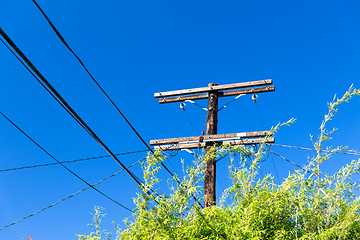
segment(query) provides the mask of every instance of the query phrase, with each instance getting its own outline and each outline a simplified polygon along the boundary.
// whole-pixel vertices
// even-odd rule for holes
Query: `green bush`
[[[146,162],[142,163],[145,183],[134,201],[136,205],[135,213],[132,221],[126,220],[127,229],[118,231],[115,239],[360,239],[360,198],[353,193],[357,188],[358,181],[353,181],[351,177],[360,171],[360,160],[355,160],[339,169],[335,174],[331,175],[326,174],[321,171],[321,164],[329,160],[333,153],[348,150],[344,147],[324,147],[324,142],[330,139],[333,132],[326,129],[326,125],[336,113],[339,104],[346,102],[355,95],[360,95],[360,91],[351,87],[341,99],[335,99],[328,104],[329,110],[320,127],[320,134],[314,145],[316,152],[315,156],[309,160],[307,165],[291,174],[281,184],[276,184],[270,174],[262,178],[258,174],[261,161],[267,152],[266,146],[262,143],[257,150],[240,146],[233,147],[226,145],[214,147],[212,153],[220,157],[229,155],[231,160],[229,172],[233,185],[226,189],[217,206],[201,209],[192,199],[192,195],[198,199],[202,199],[202,183],[204,172],[204,165],[209,156],[203,156],[196,159],[193,164],[185,170],[180,185],[173,181],[170,195],[155,193],[149,195],[145,194],[151,189],[156,189],[156,185],[160,180],[155,176],[159,169],[160,162],[164,160],[164,155],[160,152],[148,156]],[[79,239],[89,239],[100,240],[102,234],[98,231],[87,236],[79,236]],[[288,125],[295,120],[291,119],[287,122],[276,126],[272,130],[273,135],[282,125]],[[235,156],[240,156],[240,162],[235,162]]]

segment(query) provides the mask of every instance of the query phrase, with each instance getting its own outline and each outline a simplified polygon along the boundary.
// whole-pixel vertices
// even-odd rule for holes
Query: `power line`
[[[254,100],[258,115],[261,125],[265,131],[265,127],[262,116],[260,109],[256,101],[256,99]]]
[[[110,178],[115,176],[125,170],[123,169],[121,169],[121,170],[99,181],[94,184],[83,189],[60,200],[41,209],[16,221],[9,224],[1,228],[0,227],[0,231],[6,228],[16,224],[26,219],[34,216],[48,209],[57,205],[62,202],[75,196],[88,189],[93,187]],[[133,164],[127,167],[130,168],[134,166],[146,158],[142,158],[144,159],[139,160]],[[133,212],[132,210],[129,211]]]
[[[245,94],[241,94],[237,96],[233,99],[218,109],[218,111],[219,111],[225,108],[232,103],[242,96],[247,95]]]
[[[187,112],[184,107],[183,111],[186,117],[190,124],[195,135],[196,135],[196,131],[194,126],[188,114],[187,113]]]
[[[75,57],[88,74],[97,86],[103,93],[116,109],[119,113],[124,119],[138,137],[149,150],[153,153],[155,153],[153,151],[141,136],[132,125],[121,111],[119,108],[111,98],[101,86],[95,78],[90,72],[78,55],[75,53],[65,40],[64,38],[57,29],[51,21],[46,14],[35,0],[32,0],[33,2],[40,11],[47,21],[53,30],[54,31],[61,41],[67,48]]]
[[[133,211],[123,205],[118,202],[94,187],[89,183],[74,172],[67,167],[62,163],[59,161],[52,155],[47,151],[38,143],[33,139],[18,126],[5,115],[1,112],[0,113],[1,115],[17,129],[31,141],[45,153],[50,157],[53,159],[62,166],[68,171],[80,180],[99,193],[113,202],[127,210],[131,212]]]
[[[309,170],[307,170],[302,167],[299,165],[291,161],[277,153],[269,149],[267,150],[269,151],[282,159],[294,165],[299,168],[300,168],[305,171],[312,172]]]
[[[105,144],[93,131],[82,119],[70,106],[54,88],[39,71],[16,45],[3,30],[0,26],[0,34],[9,44],[31,69],[39,78],[36,78],[41,84],[62,107],[82,126],[101,146],[111,155],[114,160],[118,162],[121,167],[127,172],[140,187],[142,186],[141,180],[130,171],[126,167],[116,156]],[[15,54],[12,50],[11,53]]]
[[[281,184],[277,169],[274,159],[273,154],[272,156],[272,152],[270,152],[270,155],[272,159],[272,163],[274,167],[277,179],[280,185],[280,182]],[[270,151],[270,146],[269,149]]]
[[[141,141],[149,150],[153,155],[155,153],[154,152],[145,141],[139,133],[133,126],[121,111],[119,108],[111,98],[101,86],[95,78],[90,72],[78,55],[75,53],[65,40],[64,38],[54,25],[46,14],[35,0],[32,0],[33,2],[45,18],[55,33],[61,41],[66,47],[74,56],[97,86],[111,103],[116,109],[137,136]],[[159,162],[164,168],[178,183],[178,184],[182,184],[180,182],[175,176],[166,166],[163,162]],[[191,196],[199,203],[201,207],[202,206],[194,196]]]
[[[303,150],[316,151],[318,150],[310,148],[304,147],[294,146],[286,145],[271,143],[271,145],[283,147],[287,148],[291,148]],[[352,155],[356,155],[356,156],[360,155],[360,154],[355,151],[353,152],[347,152],[339,151],[335,152],[331,150],[319,150],[322,152],[327,152],[343,154]]]
[[[58,100],[50,90],[46,88],[46,87],[36,75],[31,70],[16,54],[0,37],[0,40],[4,45],[17,59],[27,70],[39,83],[58,103],[58,104],[62,106],[64,110],[68,112],[71,117],[80,124],[82,128],[86,130],[88,133],[88,130],[80,123],[78,119],[77,120],[68,109]],[[3,32],[3,31],[0,26],[0,35],[8,37],[7,36],[5,32]],[[9,39],[10,41],[12,40],[10,39]],[[20,49],[19,51],[21,52]],[[3,35],[4,34],[6,35]]]
[[[264,123],[260,109],[259,104],[258,106],[257,99],[258,98],[254,93],[252,100],[253,98],[253,100],[255,104],[258,115],[261,125],[263,129],[264,130],[265,130],[265,126]],[[273,154],[272,156],[272,152],[270,152],[270,157],[271,155],[272,162],[275,172],[277,179],[280,185],[280,183],[281,183],[278,172],[274,159]],[[270,151],[270,146],[269,149]]]
[[[54,163],[50,163],[42,164],[27,166],[19,167],[4,169],[0,169],[0,172],[4,172],[18,170],[33,168],[49,166],[56,165],[60,164],[56,162]],[[72,163],[77,162],[103,158],[112,157],[109,155],[106,155],[102,156],[92,157],[86,158],[73,160],[65,161],[61,161],[61,163]],[[121,153],[115,154],[118,156],[144,152],[148,150],[140,150],[138,151],[137,151]]]

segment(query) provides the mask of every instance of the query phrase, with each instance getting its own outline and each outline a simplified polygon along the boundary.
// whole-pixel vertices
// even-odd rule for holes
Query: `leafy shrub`
[[[116,238],[121,239],[292,239],[360,239],[360,198],[353,193],[358,187],[358,181],[354,181],[350,178],[360,170],[360,159],[355,160],[339,169],[335,174],[331,175],[326,174],[321,171],[321,164],[329,160],[333,153],[348,150],[344,147],[324,147],[324,142],[331,139],[331,134],[336,130],[328,131],[326,125],[337,112],[339,104],[346,102],[355,95],[360,95],[360,91],[351,87],[342,98],[333,100],[328,106],[329,110],[320,127],[320,134],[314,145],[316,152],[315,156],[309,160],[307,165],[291,174],[281,184],[276,184],[270,174],[260,179],[258,174],[261,160],[267,152],[264,143],[256,150],[240,146],[214,146],[210,154],[216,154],[217,158],[230,155],[231,163],[228,170],[233,184],[226,190],[217,206],[202,209],[192,198],[202,199],[202,182],[204,174],[204,165],[209,156],[203,156],[196,159],[191,167],[187,168],[180,184],[173,183],[170,194],[161,194],[156,191],[148,195],[149,189],[155,189],[159,179],[155,176],[160,167],[160,162],[164,160],[164,155],[160,152],[148,156],[143,168],[145,183],[134,201],[136,205],[135,213],[132,221],[126,220],[127,229],[118,232]],[[101,239],[101,235],[92,233],[88,236],[80,236],[79,239]],[[295,120],[291,119],[287,122],[273,127],[271,132],[274,134],[282,125],[288,125]],[[236,163],[235,156],[240,156],[240,162]]]

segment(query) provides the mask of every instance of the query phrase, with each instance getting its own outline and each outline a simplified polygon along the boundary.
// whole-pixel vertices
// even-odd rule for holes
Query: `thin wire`
[[[173,170],[176,172],[175,168],[171,162],[170,160],[169,163]],[[176,153],[175,157],[177,155]]]
[[[108,179],[115,176],[125,170],[123,169],[121,169],[121,170],[99,181],[92,185],[82,189],[81,190],[62,199],[39,210],[18,220],[7,225],[1,228],[0,227],[0,231],[6,228],[16,224],[26,219],[36,215],[50,208],[55,206],[64,201],[73,197],[90,188],[95,186]],[[127,167],[130,168],[136,165],[146,158],[142,158],[144,159],[139,160],[133,164]],[[129,211],[133,212],[132,210]]]
[[[271,145],[283,147],[290,148],[305,150],[313,151],[317,151],[318,150],[310,148],[304,147],[294,146],[286,145],[271,143]],[[319,151],[325,152],[329,152],[343,154],[352,155],[356,155],[356,156],[360,155],[359,153],[355,152],[344,152],[342,151],[336,152],[329,150],[321,150]]]
[[[269,151],[276,155],[282,159],[294,165],[299,168],[300,168],[305,171],[312,172],[309,170],[307,170],[302,167],[299,165],[291,161],[277,153],[269,149],[267,150]]]
[[[145,141],[139,133],[133,126],[121,111],[119,108],[94,77],[90,72],[78,55],[75,53],[67,43],[64,38],[57,29],[51,21],[46,14],[35,0],[32,0],[33,2],[40,11],[55,33],[59,38],[61,41],[74,56],[78,61],[91,78],[97,86],[111,103],[116,109],[137,136],[145,146],[149,149],[152,154],[154,154],[154,152]],[[159,162],[169,174],[180,184],[182,184],[180,182],[174,175],[166,166],[163,162]],[[134,179],[135,181],[136,175],[135,177],[132,173],[128,172]],[[198,203],[202,206],[198,200],[192,195],[193,199],[194,197]],[[139,181],[139,179],[137,179],[138,184],[141,185]],[[110,155],[112,155],[111,152]]]
[[[50,157],[53,159],[62,166],[68,171],[80,180],[99,193],[113,202],[127,210],[131,212],[133,211],[121,204],[107,195],[102,192],[96,188],[91,186],[91,184],[89,183],[74,172],[67,167],[62,163],[59,161],[52,155],[47,151],[39,144],[26,133],[18,126],[5,115],[1,112],[0,113],[1,115],[17,129],[31,141],[37,146],[45,153]]]
[[[221,180],[220,179],[222,178],[216,178],[216,179],[219,184],[222,191],[223,193],[225,190],[225,189],[222,185]],[[224,154],[226,155],[219,157],[221,158],[216,159],[215,163],[216,162],[217,163],[221,160],[225,158],[228,154]]]
[[[55,162],[55,163],[38,164],[38,165],[27,166],[12,168],[4,169],[0,169],[0,172],[4,172],[18,170],[33,168],[40,167],[50,166],[54,165],[58,165],[60,163]],[[109,155],[106,155],[102,156],[92,157],[80,159],[74,160],[65,161],[61,161],[61,163],[72,163],[77,162],[103,158],[112,157]],[[123,153],[121,153],[115,154],[118,156],[144,152],[149,150],[141,150],[137,151]]]
[[[257,111],[260,122],[263,129],[264,130],[265,130],[265,126],[263,120],[261,112],[256,100],[254,100],[254,101]],[[272,162],[275,172],[279,185],[281,183],[277,169],[274,158],[272,154],[273,153],[269,152],[272,153],[270,154],[272,161]],[[270,148],[268,149],[270,150]]]
[[[188,102],[193,104],[206,111],[208,111],[208,109],[197,103],[191,100],[185,100],[185,102]]]
[[[186,117],[190,124],[195,135],[196,135],[196,131],[194,126],[188,114],[187,115],[187,110],[186,112],[185,108],[183,108],[183,111]]]
[[[275,171],[277,179],[279,184],[281,183],[280,180],[278,173],[277,168],[275,164],[275,161],[272,154],[273,154],[271,151],[270,152],[271,154],[270,155],[272,159],[272,161]],[[270,150],[270,146],[269,149]]]
[[[261,125],[263,128],[264,131],[265,129],[265,127],[262,116],[260,109],[256,101],[255,100],[255,104],[259,118]]]
[[[64,38],[57,29],[42,9],[35,0],[32,0],[33,2],[40,11],[47,21],[53,30],[59,38],[61,41],[66,47],[74,56],[78,61],[91,78],[97,86],[117,110],[131,128],[143,143],[152,151],[152,150],[140,135],[135,129],[118,107],[110,97],[105,91],[94,77],[90,72],[78,55],[77,55],[67,43]]]
[[[0,26],[0,34],[9,44],[32,70],[41,80],[45,84],[41,84],[51,95],[53,98],[57,99],[57,101],[63,108],[67,109],[67,112],[87,131],[106,151],[112,156],[114,160],[118,162],[121,167],[125,169],[125,170],[141,188],[142,184],[142,181],[129,170],[126,167],[116,156],[105,144],[82,119],[70,106],[54,88],[39,71],[30,61],[3,30]],[[40,80],[37,78],[38,82]],[[158,201],[155,199],[156,203]]]
[[[246,95],[247,94],[242,94],[238,95],[233,99],[224,105],[220,108],[217,110],[219,111],[225,108],[232,103],[242,96]]]

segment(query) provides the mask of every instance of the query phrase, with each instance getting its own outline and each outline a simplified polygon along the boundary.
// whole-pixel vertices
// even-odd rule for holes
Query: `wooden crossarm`
[[[175,150],[188,149],[192,149],[205,148],[207,143],[203,142],[198,143],[182,144],[178,144],[176,145],[172,144],[159,146],[155,146],[154,149],[160,149],[164,151]],[[260,138],[256,139],[247,139],[241,140],[227,141],[223,141],[223,143],[226,143],[232,145],[249,145],[267,143],[272,143],[276,142],[274,138],[270,138],[267,140],[264,138]]]
[[[268,92],[275,91],[275,87],[273,86],[267,86],[269,87],[265,87],[251,88],[247,89],[235,90],[220,92],[218,93],[218,97],[223,97],[234,96],[242,94],[251,94],[255,93]],[[181,102],[187,100],[194,100],[207,99],[208,97],[208,93],[204,93],[206,94],[202,94],[183,96],[173,97],[167,98],[163,98],[159,99],[159,103],[162,104],[168,103]]]
[[[254,132],[246,132],[238,133],[224,134],[220,134],[201,136],[186,137],[174,138],[166,139],[152,140],[150,141],[150,145],[162,145],[169,144],[188,143],[209,142],[218,141],[237,140],[245,138],[249,138],[264,137],[271,133],[269,132],[271,131],[258,131]]]
[[[241,88],[252,87],[256,86],[271,85],[273,80],[269,79],[265,79],[267,80],[262,80],[247,82],[230,84],[213,86],[211,87],[205,87],[189,89],[171,91],[163,92],[159,92],[154,94],[155,99],[156,98],[162,98],[174,96],[184,95],[214,91],[227,90]]]

